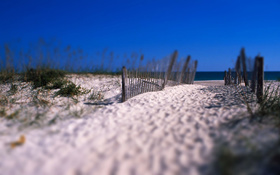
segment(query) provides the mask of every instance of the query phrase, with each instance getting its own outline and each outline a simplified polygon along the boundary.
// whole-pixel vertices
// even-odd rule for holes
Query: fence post
[[[132,70],[133,76],[133,80],[132,78],[133,86],[133,96],[137,95],[136,92],[136,86],[135,86],[136,84],[135,79],[136,81],[136,73],[135,69]]]
[[[230,86],[232,82],[231,81],[231,69],[229,67],[228,72],[228,83]]]
[[[181,72],[179,79],[179,83],[183,83],[183,81],[185,74],[187,68],[191,58],[191,56],[189,55],[186,60]]]
[[[197,68],[198,61],[196,60],[195,59],[194,65],[194,69],[192,73],[191,85],[192,83],[193,85],[195,77]]]
[[[240,84],[241,82],[240,75],[241,77],[240,64],[240,56],[238,56],[235,67],[236,72],[235,83],[236,84]]]
[[[259,103],[262,102],[263,98],[263,92],[264,76],[264,59],[263,57],[259,57],[258,55],[257,59],[258,61],[257,65],[258,69],[257,73],[258,75],[257,90],[257,98]]]
[[[246,61],[245,50],[243,47],[241,50],[240,56],[242,61],[243,69],[243,74],[245,86],[248,86],[248,78],[247,74]]]
[[[163,87],[164,88],[167,83],[168,79],[170,76],[172,69],[173,66],[175,62],[178,55],[178,51],[176,50],[175,50],[170,61],[170,63],[168,67],[167,71],[165,75]]]
[[[187,73],[185,78],[185,82],[186,84],[190,84],[190,68],[187,68]]]
[[[132,77],[131,68],[128,72],[127,70],[127,74],[126,78],[128,81],[127,80],[128,84],[125,86],[127,86],[126,93],[126,99],[133,97],[132,96],[132,91],[133,93],[132,88]]]
[[[227,85],[227,71],[224,71],[224,85]]]
[[[257,61],[258,57],[255,57],[254,66],[253,74],[252,75],[251,86],[251,90],[254,94],[256,90],[256,81],[258,70],[258,59]]]
[[[127,76],[127,71],[125,67],[126,66],[123,66],[122,71],[122,101],[123,103],[126,99],[126,87],[125,89]]]

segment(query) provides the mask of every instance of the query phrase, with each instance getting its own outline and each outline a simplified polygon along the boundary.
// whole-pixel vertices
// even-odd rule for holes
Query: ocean
[[[195,81],[212,80],[223,80],[224,76],[224,72],[197,72],[195,77]],[[280,79],[280,71],[266,71],[268,72],[264,72],[264,79],[267,80],[276,80]]]

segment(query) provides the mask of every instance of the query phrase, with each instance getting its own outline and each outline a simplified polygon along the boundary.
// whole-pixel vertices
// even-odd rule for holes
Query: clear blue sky
[[[1,0],[0,11],[0,44],[2,48],[4,43],[12,43],[19,38],[25,43],[34,41],[41,37],[46,39],[54,37],[66,44],[81,48],[86,52],[90,54],[107,48],[117,54],[140,52],[144,54],[147,59],[155,57],[160,58],[170,54],[177,48],[180,57],[184,57],[189,54],[199,61],[198,71],[221,71],[233,66],[241,47],[245,47],[247,55],[254,57],[260,53],[265,59],[265,71],[280,71],[280,0],[256,0],[252,1],[240,0],[172,0],[168,1],[160,0],[145,0],[141,1],[135,0],[126,1],[120,0],[113,1],[105,0],[74,1],[64,0]]]

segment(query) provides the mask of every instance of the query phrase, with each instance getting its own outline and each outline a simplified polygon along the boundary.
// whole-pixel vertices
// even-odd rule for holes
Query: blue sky
[[[260,53],[265,59],[265,71],[280,71],[280,0],[253,1],[239,0],[173,0],[167,1],[161,0],[125,1],[93,0],[89,1],[43,0],[2,0],[0,8],[0,46],[2,50],[4,43],[16,44],[16,40],[21,39],[21,47],[26,47],[28,43],[33,42],[41,38],[47,39],[55,38],[65,44],[81,48],[90,55],[100,52],[106,48],[121,57],[125,53],[129,54],[133,52],[143,53],[146,59],[159,59],[172,53],[176,48],[179,52],[179,57],[185,57],[189,55],[198,60],[198,71],[221,71],[233,66],[241,48],[245,47],[247,55],[253,57]],[[93,55],[84,64],[91,62],[99,62]]]

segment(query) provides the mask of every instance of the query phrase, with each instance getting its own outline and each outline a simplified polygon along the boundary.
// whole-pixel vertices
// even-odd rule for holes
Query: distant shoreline
[[[220,71],[208,71],[210,72],[202,71],[198,71],[197,73],[196,71],[195,81],[201,81],[218,80],[223,80],[224,76],[224,72]],[[264,80],[278,80],[280,77],[280,71],[265,71],[264,74]],[[250,71],[249,73],[249,78],[250,76]]]

